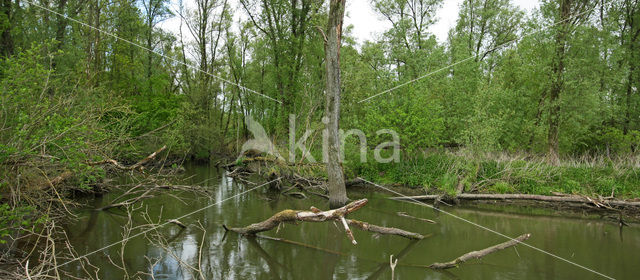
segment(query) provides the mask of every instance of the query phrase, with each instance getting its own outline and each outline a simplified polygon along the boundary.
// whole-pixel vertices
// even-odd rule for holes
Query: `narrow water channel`
[[[124,272],[111,263],[110,259],[119,266],[125,266],[131,276],[136,271],[151,272],[156,279],[391,279],[389,255],[401,256],[395,271],[396,279],[604,279],[593,273],[521,245],[464,264],[458,268],[440,272],[421,267],[436,262],[449,261],[467,252],[504,242],[504,238],[423,206],[386,199],[384,194],[369,192],[350,194],[350,198],[369,198],[369,204],[350,217],[384,226],[397,227],[431,236],[417,242],[394,236],[379,236],[353,229],[358,244],[354,246],[333,223],[307,223],[287,225],[264,234],[306,244],[302,246],[273,240],[243,238],[234,233],[226,234],[221,225],[242,226],[263,220],[282,209],[307,209],[311,206],[326,208],[326,201],[317,197],[298,199],[271,193],[265,188],[256,190],[207,209],[182,220],[188,227],[184,230],[175,225],[170,224],[158,229],[158,233],[167,239],[168,247],[162,248],[142,237],[133,238],[127,242],[121,259],[121,246],[117,245],[88,257],[89,261],[99,268],[98,276],[102,279],[122,279]],[[517,215],[505,207],[494,207],[490,210],[460,207],[444,209],[471,221],[514,237],[524,233],[533,234],[527,243],[617,279],[636,279],[640,274],[640,227],[635,224],[620,230],[616,224],[596,219],[568,218],[547,209],[519,208]],[[213,195],[209,198],[182,193],[183,202],[168,194],[145,200],[140,211],[146,210],[151,218],[165,220],[180,216],[248,189],[253,186],[235,181],[214,168],[192,165],[186,172],[192,182],[207,186]],[[81,219],[69,229],[72,245],[80,255],[122,240],[122,229],[128,219],[123,211],[117,210],[99,212],[88,209],[77,211]],[[436,225],[396,215],[400,210],[414,216],[436,220]],[[103,205],[119,194],[113,193],[91,202],[96,207]],[[186,267],[200,264],[202,276]],[[80,274],[77,262],[65,267]],[[134,224],[143,222],[143,218],[135,217]],[[140,275],[144,278],[152,279],[151,275]],[[198,227],[198,221],[205,230]]]

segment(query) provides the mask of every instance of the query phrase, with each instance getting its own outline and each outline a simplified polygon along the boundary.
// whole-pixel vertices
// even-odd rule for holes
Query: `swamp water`
[[[125,272],[111,263],[110,259],[119,266],[124,266],[131,276],[137,271],[151,272],[156,279],[391,279],[389,255],[400,257],[395,272],[395,279],[605,279],[593,273],[522,245],[504,250],[445,271],[436,271],[423,267],[435,262],[450,261],[461,255],[506,241],[500,236],[424,206],[386,199],[384,194],[373,192],[350,193],[350,199],[368,198],[370,203],[348,217],[384,226],[396,227],[430,236],[418,242],[396,236],[378,235],[353,229],[358,245],[352,245],[342,230],[331,222],[289,224],[262,234],[302,243],[309,246],[259,238],[244,238],[233,232],[226,233],[221,225],[242,226],[261,221],[284,209],[309,209],[310,205],[326,210],[327,200],[314,196],[298,199],[269,192],[266,186],[208,208],[181,220],[188,227],[184,229],[170,223],[153,232],[166,238],[168,246],[159,246],[141,236],[128,240],[122,255],[120,244],[88,256],[88,260],[99,269],[98,276],[102,279],[122,279]],[[633,224],[620,230],[616,223],[595,219],[561,217],[551,210],[521,207],[493,206],[491,210],[465,207],[442,208],[454,214],[512,237],[525,233],[533,234],[527,243],[617,279],[640,279],[640,226]],[[255,187],[224,176],[224,171],[202,166],[190,166],[186,173],[192,183],[207,186],[212,198],[181,192],[182,201],[167,193],[144,201],[142,207],[154,221],[165,222]],[[109,211],[78,210],[79,221],[68,228],[72,245],[80,255],[122,240],[122,230],[128,219],[125,211],[113,209]],[[91,201],[96,208],[106,204],[119,194],[113,193]],[[416,217],[432,219],[439,223],[434,224],[396,215],[401,211]],[[79,272],[78,262],[65,266],[66,270]],[[138,214],[134,219],[133,226],[145,223]],[[199,264],[202,275],[188,268]],[[139,275],[142,279],[153,279],[150,275]]]

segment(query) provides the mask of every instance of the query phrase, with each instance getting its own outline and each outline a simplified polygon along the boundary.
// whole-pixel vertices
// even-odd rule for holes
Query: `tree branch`
[[[524,234],[516,238],[494,246],[486,248],[482,250],[469,252],[449,262],[443,263],[434,263],[428,266],[429,268],[436,269],[446,269],[456,267],[460,264],[472,259],[478,259],[495,252],[514,246],[528,239],[532,234]]]

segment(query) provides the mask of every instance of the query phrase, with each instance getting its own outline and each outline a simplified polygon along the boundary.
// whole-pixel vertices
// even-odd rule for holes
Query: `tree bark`
[[[332,210],[322,211],[312,206],[310,211],[294,210],[289,209],[278,212],[266,220],[240,228],[230,228],[224,225],[222,226],[227,230],[246,235],[255,235],[260,232],[267,231],[277,227],[282,223],[294,223],[300,221],[311,222],[338,221],[344,225],[346,233],[354,245],[356,243],[348,226],[353,226],[361,230],[382,234],[395,235],[411,239],[419,240],[425,238],[423,235],[396,228],[385,227],[379,226],[356,220],[347,219],[343,218],[348,214],[353,212],[363,207],[368,201],[366,198],[349,203],[348,205]]]
[[[563,202],[586,203],[595,205],[599,207],[604,205],[605,209],[608,206],[623,206],[640,207],[640,201],[629,201],[608,199],[600,200],[578,195],[554,196],[523,194],[459,194],[455,198],[463,200],[529,200],[551,202]],[[439,195],[422,195],[420,196],[394,197],[391,199],[400,200],[435,200],[442,197]]]
[[[346,204],[348,200],[344,179],[343,170],[340,161],[340,139],[339,132],[341,84],[340,77],[340,66],[339,62],[342,28],[345,6],[345,0],[331,0],[330,5],[329,18],[326,32],[327,38],[325,45],[326,83],[326,99],[325,114],[328,119],[327,128],[328,139],[326,156],[328,181],[329,199],[330,207],[335,208]]]
[[[386,227],[379,226],[356,220],[346,219],[347,223],[350,225],[365,231],[388,235],[395,235],[407,238],[409,239],[420,240],[425,238],[425,236],[421,234],[410,232],[400,229],[396,228]]]
[[[322,222],[330,220],[337,220],[346,215],[359,209],[365,205],[368,201],[366,198],[352,202],[345,206],[336,209],[325,211],[321,211],[314,207],[313,206],[311,211],[293,210],[288,209],[281,211],[264,221],[241,228],[228,228],[224,226],[227,230],[233,231],[241,234],[254,235],[257,233],[270,230],[280,225],[281,223],[302,221],[311,222]]]
[[[0,13],[0,22],[2,30],[0,36],[0,57],[8,57],[12,55],[14,50],[14,46],[13,39],[11,32],[13,26],[12,21],[12,0],[1,0]]]
[[[456,267],[460,264],[472,259],[478,259],[495,252],[514,246],[528,239],[532,235],[528,234],[524,234],[516,238],[500,244],[477,251],[473,251],[465,254],[449,262],[443,263],[434,263],[428,266],[429,268],[436,269],[446,269]]]
[[[561,21],[556,32],[555,39],[555,54],[552,65],[552,71],[553,75],[550,92],[549,113],[548,149],[548,159],[551,164],[559,164],[559,154],[558,150],[559,146],[558,142],[560,110],[560,94],[563,89],[563,80],[566,43],[568,30],[571,4],[571,0],[561,0],[560,7],[560,13],[559,20]]]

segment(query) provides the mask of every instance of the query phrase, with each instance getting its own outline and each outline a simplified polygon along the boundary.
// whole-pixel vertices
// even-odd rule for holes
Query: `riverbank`
[[[428,277],[442,277],[442,273],[425,268],[429,263],[447,261],[471,250],[477,250],[506,241],[499,236],[424,206],[387,199],[387,194],[369,191],[369,187],[349,187],[349,196],[354,200],[367,198],[369,203],[349,218],[407,230],[429,236],[422,241],[412,242],[397,236],[375,235],[352,228],[358,244],[354,246],[342,230],[331,223],[310,223],[286,224],[263,234],[271,238],[248,238],[224,232],[223,224],[236,227],[244,226],[261,221],[284,209],[306,210],[312,205],[324,210],[327,201],[317,196],[309,196],[304,199],[261,188],[244,193],[257,185],[227,177],[226,172],[204,165],[187,165],[184,176],[192,178],[189,184],[200,184],[206,180],[212,198],[190,193],[182,197],[185,203],[178,202],[170,195],[158,196],[144,201],[152,217],[175,218],[187,214],[229,197],[240,196],[179,220],[188,227],[184,230],[172,224],[159,228],[157,232],[172,242],[168,247],[144,238],[135,238],[127,242],[122,257],[120,244],[87,257],[87,261],[100,268],[98,276],[102,278],[124,278],[125,272],[132,274],[139,271],[156,273],[154,277],[180,278],[193,272],[190,267],[198,268],[198,252],[202,252],[202,261],[204,278],[271,279],[277,275],[280,279],[317,278],[329,278],[346,279],[376,277],[379,266],[387,269],[376,279],[390,279],[389,254],[399,259],[395,277],[412,279]],[[637,272],[632,256],[638,247],[638,227],[632,224],[620,230],[615,223],[601,220],[596,216],[584,218],[580,215],[566,217],[565,213],[547,209],[493,205],[493,211],[477,210],[464,205],[453,207],[443,206],[442,209],[510,236],[526,233],[532,234],[528,244],[573,260],[589,267],[621,279]],[[524,246],[517,246],[517,252],[513,248],[461,266],[449,271],[463,280],[481,274],[488,278],[499,278],[505,275],[518,275],[525,279],[535,279],[540,276],[539,267],[553,267],[548,277],[561,279],[577,275],[590,277],[579,270]],[[81,253],[93,251],[122,240],[123,228],[128,220],[122,216],[123,210],[111,211],[82,211],[73,229],[71,243]],[[99,199],[95,207],[107,206],[121,192],[112,192]],[[129,268],[124,271],[104,260],[106,255],[111,256],[118,265],[123,258]],[[69,269],[78,277],[86,276],[72,265]],[[249,176],[248,181],[260,184],[260,178]],[[415,218],[434,220],[436,225]],[[413,217],[401,216],[396,212],[405,212]],[[188,252],[183,248],[194,248]]]
[[[402,158],[400,163],[382,163],[372,162],[362,163],[355,161],[346,162],[345,166],[351,173],[380,184],[421,189],[428,194],[445,194],[454,195],[459,192],[474,193],[555,195],[559,194],[567,194],[608,197],[614,197],[620,199],[633,199],[640,198],[640,165],[637,158],[631,156],[625,160],[614,160],[602,158],[580,159],[567,160],[558,165],[548,164],[544,159],[531,156],[513,156],[503,155],[475,156],[462,152],[437,152]]]
[[[343,164],[348,188],[352,189],[356,186],[367,187],[372,191],[389,193],[393,196],[406,195],[418,200],[447,204],[458,204],[462,201],[475,204],[500,204],[535,205],[544,208],[594,213],[619,222],[623,216],[640,221],[640,169],[634,161],[636,157],[628,157],[623,160],[615,160],[600,158],[566,160],[558,165],[550,165],[543,159],[530,156],[474,156],[461,152],[438,152],[403,157],[400,163],[387,163],[347,161]],[[227,167],[242,167],[270,178],[281,177],[290,180],[292,186],[307,185],[311,187],[322,185],[326,177],[322,164],[315,163],[311,164],[306,163],[291,164],[264,157],[242,158]]]

